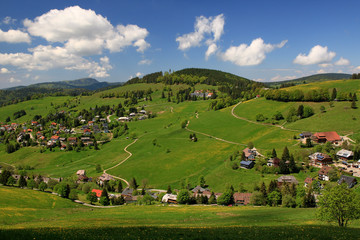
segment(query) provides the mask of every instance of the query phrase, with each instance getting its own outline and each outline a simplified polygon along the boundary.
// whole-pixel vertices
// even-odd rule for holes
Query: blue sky
[[[13,0],[4,2],[0,10],[0,88],[50,81],[69,80],[90,76],[102,81],[118,82],[127,80],[131,77],[140,76],[157,71],[179,70],[184,68],[193,67],[216,69],[259,81],[274,81],[290,79],[318,73],[335,72],[353,73],[360,72],[359,49],[360,30],[359,1],[252,1],[139,1],[92,0],[80,1],[39,1]]]

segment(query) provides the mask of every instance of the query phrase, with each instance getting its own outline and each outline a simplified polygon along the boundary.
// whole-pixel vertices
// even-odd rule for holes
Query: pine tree
[[[294,160],[294,156],[291,154],[289,162],[289,169],[291,173],[297,173],[297,168],[296,164]]]
[[[123,190],[122,181],[120,180],[117,187],[117,192],[121,193]]]
[[[275,148],[273,148],[271,156],[273,158],[277,157],[277,154]]]
[[[270,194],[272,192],[277,190],[277,184],[276,180],[271,180],[269,184],[267,193]]]
[[[167,189],[167,193],[170,194],[172,193],[172,190],[170,185],[168,185]]]
[[[332,92],[331,99],[332,100],[336,99],[337,95],[337,91],[336,88],[333,88]]]
[[[139,185],[137,183],[135,178],[133,177],[130,182],[130,187],[135,190],[137,189]]]
[[[18,182],[19,187],[22,188],[27,186],[27,183],[25,177],[22,175],[21,175]]]
[[[288,174],[289,173],[289,169],[287,164],[286,162],[290,160],[290,154],[288,148],[285,146],[279,165],[280,169],[280,173],[284,174]]]

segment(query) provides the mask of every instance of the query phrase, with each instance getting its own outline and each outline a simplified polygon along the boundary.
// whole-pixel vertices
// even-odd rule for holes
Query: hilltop
[[[338,73],[326,73],[324,74],[317,74],[299,78],[295,79],[282,81],[272,82],[268,82],[264,83],[267,87],[271,87],[273,88],[280,87],[280,88],[310,83],[314,82],[318,82],[331,80],[350,79],[351,75],[350,74]]]

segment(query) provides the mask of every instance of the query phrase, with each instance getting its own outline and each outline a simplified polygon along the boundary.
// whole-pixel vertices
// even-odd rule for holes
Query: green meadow
[[[277,239],[281,237],[288,239],[356,239],[360,232],[358,220],[345,229],[316,220],[314,209],[303,209],[256,207],[189,206],[177,206],[159,205],[143,206],[129,205],[112,208],[93,208],[80,205],[54,195],[37,191],[5,187],[0,187],[0,238],[5,239],[48,239],[52,238],[59,239],[94,239],[98,238],[115,239],[121,238],[136,239],[140,238],[153,239],[177,239],[181,238],[192,239],[239,239]]]

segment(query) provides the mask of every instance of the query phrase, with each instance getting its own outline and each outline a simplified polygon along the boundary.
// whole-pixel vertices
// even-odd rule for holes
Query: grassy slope
[[[15,239],[26,238],[47,239],[51,238],[62,239],[95,239],[99,237],[113,239],[126,235],[129,239],[146,238],[163,239],[194,238],[201,239],[205,238],[209,239],[222,237],[238,239],[277,239],[281,236],[297,239],[319,239],[323,237],[339,239],[355,239],[359,233],[359,221],[352,222],[351,228],[343,229],[327,225],[315,219],[314,209],[300,209],[257,207],[235,207],[201,206],[123,206],[116,208],[100,209],[85,207],[53,195],[36,191],[4,187],[0,187],[0,237]]]
[[[359,93],[360,91],[360,80],[358,79],[347,79],[343,80],[336,80],[320,82],[316,82],[307,84],[299,85],[287,88],[284,89],[287,90],[292,90],[299,89],[304,91],[304,92],[315,89],[329,89],[336,88],[338,92],[355,92]]]

